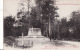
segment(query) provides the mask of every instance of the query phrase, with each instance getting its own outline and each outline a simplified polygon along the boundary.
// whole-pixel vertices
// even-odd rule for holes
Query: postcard
[[[4,31],[3,36],[4,36],[3,39],[4,40],[3,43],[4,50],[69,50],[71,49],[76,50],[80,50],[80,0],[4,0],[3,3],[4,4],[3,7],[3,27]]]

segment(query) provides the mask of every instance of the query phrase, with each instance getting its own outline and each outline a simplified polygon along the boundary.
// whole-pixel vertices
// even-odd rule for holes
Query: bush
[[[12,46],[14,42],[15,43],[16,42],[15,37],[9,36],[8,36],[4,38],[4,43],[8,45],[8,46]]]

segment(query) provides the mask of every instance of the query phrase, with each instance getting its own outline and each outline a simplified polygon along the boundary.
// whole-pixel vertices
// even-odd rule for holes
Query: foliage
[[[72,34],[71,38],[75,38],[73,39],[78,38],[79,40],[80,36],[80,12],[79,11],[75,11],[73,12],[72,12],[70,21],[69,22],[70,29],[72,29],[72,31],[71,36]]]
[[[4,18],[4,36],[7,37],[5,36],[10,36],[11,35],[12,37],[13,33],[12,35],[13,24],[15,20],[15,19],[11,17],[13,16],[7,16],[9,17]]]
[[[44,31],[44,35],[48,35],[49,29],[48,31],[49,27],[49,25],[48,27],[49,23],[49,17],[50,19],[50,25],[52,22],[52,25],[55,17],[56,17],[55,14],[57,14],[56,10],[58,9],[54,6],[55,2],[54,0],[36,0],[36,7],[33,7],[31,11],[31,15],[32,23],[36,23],[34,25],[40,26],[40,27],[42,31],[42,34]],[[33,21],[39,21],[39,23],[40,23],[42,24],[37,25],[38,23]],[[33,25],[33,27],[34,27],[34,26]]]
[[[16,42],[15,38],[16,37],[8,36],[4,38],[4,43],[9,46],[12,46],[14,42],[15,43]]]

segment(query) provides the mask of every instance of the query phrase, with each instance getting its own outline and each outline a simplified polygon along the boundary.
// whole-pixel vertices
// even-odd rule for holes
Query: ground
[[[23,48],[25,49],[21,48],[8,47],[4,45],[4,50],[65,50],[63,49],[67,50],[71,50],[69,49],[76,50],[80,50],[80,42],[69,41],[59,40],[53,40],[53,38],[50,42],[50,39],[46,37],[40,37],[42,38],[37,38],[31,39],[33,38],[29,39],[33,41],[33,47],[29,48]],[[25,42],[27,38],[29,40],[28,38],[24,37]],[[24,38],[20,38],[17,40],[21,40],[20,41]],[[21,44],[20,42],[19,44]]]

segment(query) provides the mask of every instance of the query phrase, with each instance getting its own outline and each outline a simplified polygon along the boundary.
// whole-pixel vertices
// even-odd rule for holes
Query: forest
[[[28,29],[32,27],[35,28],[40,28],[43,36],[48,37],[52,37],[50,38],[55,39],[64,40],[62,39],[67,40],[75,40],[79,41],[80,39],[80,10],[76,11],[74,11],[70,14],[69,18],[70,16],[70,19],[68,21],[66,17],[61,19],[57,19],[59,18],[58,12],[57,14],[57,10],[60,9],[56,6],[53,6],[56,4],[54,0],[35,0],[36,7],[35,5],[35,7],[31,7],[31,11],[27,11],[25,12],[21,10],[22,11],[17,12],[17,17],[14,17],[12,15],[8,16],[5,18],[4,19],[4,38],[9,37],[7,36],[17,37],[21,36],[23,32],[24,36],[27,36],[28,34]],[[17,18],[17,21],[16,19]]]

